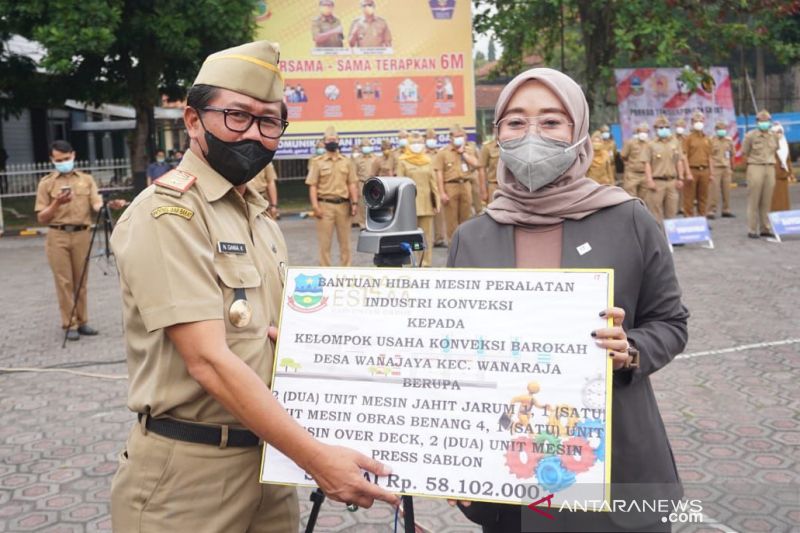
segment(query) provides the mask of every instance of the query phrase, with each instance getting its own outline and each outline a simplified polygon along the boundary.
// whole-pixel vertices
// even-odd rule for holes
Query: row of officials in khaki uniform
[[[624,143],[620,156],[625,165],[622,186],[629,194],[641,198],[658,222],[678,215],[716,217],[721,206],[721,217],[734,217],[730,207],[730,197],[735,149],[734,142],[728,134],[728,124],[723,121],[715,122],[714,136],[704,134],[705,116],[701,111],[691,115],[691,132],[687,133],[685,119],[678,119],[675,123],[674,133],[667,118],[661,115],[652,123],[656,139],[650,140],[650,128],[645,122],[638,126],[633,137]],[[791,163],[788,153],[781,157],[780,146],[786,145],[780,125],[772,125],[770,113],[764,110],[757,114],[757,128],[747,133],[742,144],[742,150],[747,166],[748,201],[747,206],[748,237],[773,236],[767,215],[769,210],[789,210],[787,185],[792,175]],[[594,158],[587,175],[600,183],[613,184],[615,175],[613,146],[608,147],[605,127],[592,135]],[[776,175],[779,179],[776,190]]]
[[[288,260],[286,241],[253,179],[270,163],[288,124],[278,47],[262,40],[212,54],[203,64],[188,94],[183,118],[191,144],[180,164],[138,195],[118,220],[111,239],[120,277],[129,376],[128,407],[133,412],[131,428],[111,488],[112,529],[116,532],[193,531],[215,533],[289,532],[299,530],[299,509],[295,487],[259,484],[262,442],[275,447],[306,471],[332,500],[370,508],[376,498],[397,506],[398,498],[362,477],[362,469],[381,475],[389,474],[386,466],[349,448],[323,444],[298,424],[281,406],[270,389],[278,315]]]
[[[457,226],[475,214],[480,213],[497,188],[497,162],[499,158],[499,148],[495,140],[487,141],[480,150],[466,139],[466,132],[457,124],[450,129],[450,142],[439,149],[435,131],[429,128],[425,133],[401,130],[398,134],[398,146],[393,148],[390,141],[382,140],[378,154],[369,139],[364,139],[350,159],[339,152],[339,137],[334,127],[328,127],[318,146],[318,153],[310,160],[306,183],[309,187],[309,197],[316,222],[321,266],[331,266],[332,234],[336,233],[340,256],[339,265],[347,266],[351,265],[351,226],[365,227],[365,204],[361,193],[364,183],[373,176],[401,176],[413,179],[417,188],[416,207],[419,227],[423,229],[425,248],[419,259],[423,266],[431,266],[433,246],[446,246]]]
[[[687,134],[685,121],[679,118],[675,123],[674,134],[669,122],[665,116],[658,117],[653,125],[655,139],[650,141],[650,127],[644,122],[637,127],[634,137],[624,144],[620,155],[625,165],[622,187],[632,195],[642,198],[659,222],[682,213],[686,216],[707,216],[715,219],[721,199],[722,217],[733,217],[730,207],[730,189],[734,151],[733,142],[727,133],[727,124],[720,122],[715,123],[715,134],[712,138],[704,133],[705,118],[702,112],[695,112],[692,116],[692,131]]]

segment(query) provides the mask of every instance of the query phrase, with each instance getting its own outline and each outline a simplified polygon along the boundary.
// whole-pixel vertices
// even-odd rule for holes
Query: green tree
[[[487,61],[485,56],[483,52],[479,50],[475,53],[473,61],[474,61],[474,68],[477,69],[484,65]]]
[[[522,60],[527,53],[539,53],[548,64],[555,64],[562,36],[567,43],[577,42],[577,49],[566,47],[577,57],[565,58],[566,66],[577,58],[577,69],[567,71],[582,82],[591,108],[595,110],[613,84],[611,78],[613,67],[634,66],[671,66],[687,64],[707,66],[715,62],[733,64],[737,61],[731,54],[740,48],[762,48],[785,66],[800,58],[800,1],[771,0],[626,0],[473,0],[475,7],[474,27],[477,33],[490,33],[498,39],[504,50],[498,70],[511,77],[523,68]]]
[[[0,30],[4,36],[18,34],[41,43],[47,51],[40,64],[50,75],[47,81],[37,80],[54,89],[59,98],[71,98],[92,103],[110,102],[129,103],[136,110],[136,126],[130,141],[135,190],[143,189],[153,130],[152,115],[163,93],[173,98],[181,98],[193,80],[202,61],[209,53],[251,40],[255,27],[252,0],[27,0],[0,0]],[[5,56],[0,61],[7,65],[16,62],[19,71],[19,58]]]
[[[487,58],[489,62],[496,61],[497,57],[496,56],[496,46],[493,39],[489,39],[488,50],[488,58]]]

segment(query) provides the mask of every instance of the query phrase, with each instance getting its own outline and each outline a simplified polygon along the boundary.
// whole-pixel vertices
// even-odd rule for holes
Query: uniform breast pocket
[[[260,338],[267,335],[268,323],[264,306],[262,287],[262,278],[257,268],[251,262],[225,257],[217,257],[214,262],[223,296],[223,313],[226,325],[226,337],[231,338]]]
[[[72,191],[74,195],[81,196],[88,196],[90,193],[90,187],[86,185],[78,185],[73,187]]]
[[[350,168],[348,163],[343,165],[338,165],[337,168],[337,177],[347,178],[350,172]]]
[[[329,177],[332,173],[332,167],[330,166],[320,166],[320,167],[319,171],[320,177],[325,178]]]

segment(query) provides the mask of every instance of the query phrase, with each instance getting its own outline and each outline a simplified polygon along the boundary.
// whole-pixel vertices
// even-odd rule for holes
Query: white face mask
[[[425,145],[421,143],[411,143],[408,147],[411,152],[416,153],[420,153],[425,149]]]
[[[553,182],[572,166],[577,157],[576,147],[585,141],[586,137],[581,138],[577,143],[570,145],[565,142],[547,139],[531,134],[509,141],[500,141],[499,146],[501,150],[500,158],[518,182],[533,192]]]
[[[682,135],[685,134],[685,128],[679,126],[675,128],[675,130],[678,135]]]
[[[694,130],[699,131],[703,131],[704,127],[704,123],[702,122],[696,122],[693,124]]]
[[[609,139],[611,135],[610,134],[609,132],[602,132],[602,138],[605,140]]]
[[[648,139],[648,133],[646,132],[641,132],[637,133],[637,138],[641,141],[647,141]]]

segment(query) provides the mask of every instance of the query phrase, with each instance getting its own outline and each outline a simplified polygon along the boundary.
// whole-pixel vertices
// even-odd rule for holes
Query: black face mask
[[[206,160],[213,169],[227,180],[234,186],[242,185],[249,181],[271,162],[276,152],[265,148],[260,142],[251,140],[244,140],[236,142],[224,142],[209,132],[203,124],[208,152],[204,154]]]
[[[336,152],[339,148],[339,143],[337,142],[327,142],[326,144],[325,142],[325,147],[326,151],[331,152]]]

